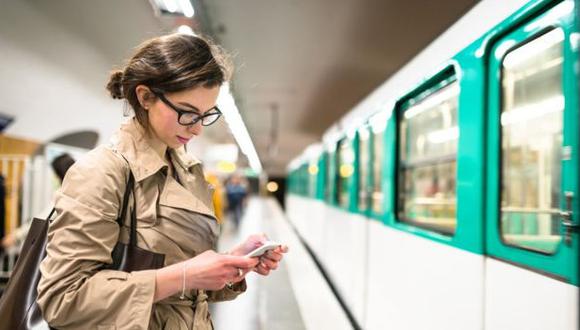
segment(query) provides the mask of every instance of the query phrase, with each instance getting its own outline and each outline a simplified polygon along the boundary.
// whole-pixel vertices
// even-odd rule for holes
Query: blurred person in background
[[[252,271],[265,276],[277,267],[288,247],[281,246],[260,257],[250,258],[245,255],[268,240],[264,234],[252,235],[227,253],[215,252],[219,230],[211,198],[211,190],[204,178],[200,162],[185,151],[185,145],[218,119],[221,113],[216,104],[220,86],[227,81],[230,70],[227,59],[221,49],[194,35],[173,34],[148,40],[139,47],[123,69],[112,72],[107,88],[113,98],[126,100],[135,115],[124,123],[109,145],[97,147],[71,167],[57,195],[55,206],[57,214],[49,226],[47,256],[42,263],[37,302],[46,321],[54,328],[65,329],[213,329],[207,303],[233,299],[246,290],[245,275]],[[112,263],[111,254],[117,242],[127,243],[129,239],[128,219],[120,229],[117,222],[130,176],[134,177],[129,204],[137,220],[137,246],[147,251],[164,255],[163,268],[128,272],[106,268]]]
[[[247,195],[247,189],[242,180],[241,175],[235,174],[231,176],[226,185],[226,192],[228,204],[228,208],[236,229],[239,227],[243,213],[245,202]]]
[[[209,173],[206,175],[206,179],[213,189],[213,193],[212,198],[216,217],[219,223],[223,223],[223,216],[224,218],[223,211],[223,188],[221,183],[218,177],[215,174]]]

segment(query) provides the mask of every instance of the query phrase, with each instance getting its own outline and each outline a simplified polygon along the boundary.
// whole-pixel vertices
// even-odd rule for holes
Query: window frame
[[[394,198],[394,211],[395,221],[401,224],[422,229],[452,239],[457,233],[460,222],[458,213],[459,197],[459,191],[457,186],[459,169],[459,165],[458,158],[460,150],[459,145],[459,138],[457,144],[457,149],[455,155],[444,155],[440,157],[434,157],[433,159],[417,161],[413,163],[413,167],[419,166],[427,164],[434,165],[440,164],[442,161],[455,160],[455,178],[456,182],[455,191],[456,200],[455,205],[456,210],[455,219],[455,228],[452,232],[436,225],[427,224],[401,215],[402,207],[400,197],[402,172],[401,149],[401,125],[404,114],[411,106],[424,100],[441,90],[455,83],[459,89],[457,115],[458,127],[461,132],[459,118],[461,105],[459,100],[461,93],[461,84],[455,66],[450,65],[432,78],[429,82],[419,88],[398,103],[396,107],[396,120],[395,161]]]

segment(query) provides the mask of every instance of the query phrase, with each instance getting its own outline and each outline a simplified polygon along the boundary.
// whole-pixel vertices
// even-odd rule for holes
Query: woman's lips
[[[183,144],[187,144],[190,139],[189,138],[185,138],[178,136],[177,137],[178,141]]]

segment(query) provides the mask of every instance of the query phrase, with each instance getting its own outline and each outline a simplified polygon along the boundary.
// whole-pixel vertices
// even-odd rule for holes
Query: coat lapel
[[[191,173],[187,173],[181,168],[176,167],[181,184],[172,178],[167,178],[165,185],[160,197],[160,205],[188,210],[206,215],[215,218],[213,204],[211,197],[211,191],[208,189],[207,184],[203,179],[203,177],[199,177]],[[196,182],[202,180],[204,182]]]

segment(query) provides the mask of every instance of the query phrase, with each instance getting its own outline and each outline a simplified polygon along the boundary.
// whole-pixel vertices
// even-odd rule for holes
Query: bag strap
[[[46,219],[46,221],[51,221],[51,219],[56,210],[56,209],[57,208],[53,207],[50,213]]]
[[[134,177],[131,171],[129,169],[129,177],[123,199],[123,202],[120,216],[117,220],[119,227],[122,228],[126,217],[128,206],[128,201],[134,186]],[[134,204],[133,208],[131,212],[130,233],[129,242],[130,245],[136,245],[137,238],[136,231],[137,224],[136,223],[136,215],[135,208],[136,202],[134,197]]]
[[[134,177],[131,171],[129,171],[129,178],[127,183],[125,192],[124,194],[122,207],[120,215],[117,221],[120,226],[122,226],[127,213],[128,203],[129,198],[134,185]]]

